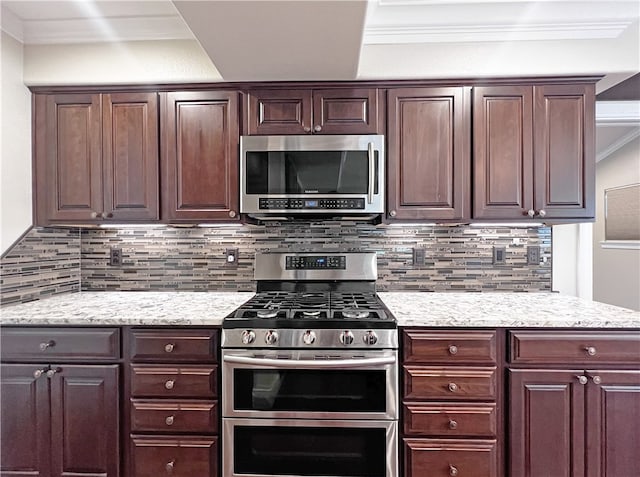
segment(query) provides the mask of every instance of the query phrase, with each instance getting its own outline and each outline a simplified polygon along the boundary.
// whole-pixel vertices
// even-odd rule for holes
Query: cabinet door
[[[273,90],[254,90],[249,93],[249,135],[265,135],[310,134],[312,125],[312,90],[301,89]]]
[[[585,385],[579,383],[578,376],[584,375],[584,370],[509,370],[510,383],[509,387],[510,419],[508,435],[510,440],[510,459],[508,475],[522,477],[585,477],[585,444],[584,440],[585,422],[584,408],[585,398]]]
[[[346,88],[342,89],[313,90],[313,132],[317,134],[378,134],[378,121],[377,90],[364,88]]]
[[[45,369],[42,365],[3,364],[0,368],[0,404],[1,436],[0,477],[51,477],[50,467],[49,437],[50,433],[48,379],[44,373],[39,377],[34,377],[34,372]]]
[[[103,212],[101,129],[101,99],[99,94],[60,94],[58,95],[36,95],[34,132],[35,136],[35,160],[36,190],[34,196],[36,207],[36,221],[38,225],[45,225],[52,222],[76,221],[80,220],[87,221],[96,220],[96,214]]]
[[[465,125],[468,115],[467,105],[468,91],[463,88],[402,88],[388,91],[388,118],[389,123],[388,140],[388,168],[389,174],[388,215],[394,220],[459,220],[468,215],[468,198],[467,194],[469,163],[468,130]]]
[[[76,477],[92,477],[99,475],[106,477],[117,477],[119,473],[119,374],[118,365],[51,365],[56,372],[50,380],[51,392],[51,418],[52,476],[57,477],[72,475]]]
[[[533,133],[532,118],[533,114],[532,95],[532,86],[495,86],[493,87],[476,87],[473,91],[473,125],[474,159],[473,186],[474,194],[473,217],[493,219],[520,219],[527,216],[528,211],[533,209],[533,152],[532,139]]]
[[[158,202],[159,188],[158,111],[156,93],[117,93],[103,96],[103,156],[104,178],[104,218],[116,220],[159,220]]]
[[[587,445],[589,450],[586,463],[587,477],[613,477],[638,475],[640,467],[640,457],[638,452],[640,447],[640,370],[618,371],[591,370],[586,372],[590,381],[587,388]]]
[[[535,143],[535,210],[538,215],[548,218],[593,218],[595,213],[595,100],[594,85],[545,85],[534,87],[535,101],[534,105]]]
[[[163,221],[192,221],[238,220],[238,166],[239,127],[238,122],[238,93],[229,91],[209,91],[205,92],[181,92],[165,93],[161,96],[163,123],[162,137],[165,146],[162,153],[163,211]]]

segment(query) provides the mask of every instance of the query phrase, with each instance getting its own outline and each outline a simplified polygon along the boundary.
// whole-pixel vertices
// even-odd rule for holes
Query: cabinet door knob
[[[174,388],[175,382],[174,380],[167,380],[165,383],[165,387],[167,390],[171,390]]]
[[[458,352],[458,347],[455,345],[450,345],[448,349],[450,355],[456,355]]]
[[[600,376],[596,375],[597,376],[593,376],[592,379],[594,383],[594,384],[599,385],[602,383],[602,380]]]
[[[42,375],[46,373],[46,370],[44,369],[39,369],[35,371],[34,370],[33,377],[36,379],[40,378]]]
[[[53,378],[55,374],[61,371],[61,369],[57,368],[59,369],[50,369],[47,371],[46,372],[46,376],[49,378]]]
[[[541,209],[538,213],[539,217],[543,218],[544,217],[546,216],[546,211],[543,209]]]
[[[584,348],[588,355],[591,356],[595,356],[597,352],[596,348],[592,346],[590,346]]]
[[[397,214],[395,210],[391,210],[390,212],[389,210],[389,216],[392,217],[396,217]]]
[[[102,214],[102,217],[105,218],[113,218],[113,213],[105,213],[107,214]]]
[[[533,209],[529,209],[526,213],[530,218],[534,218],[535,216],[535,211]]]
[[[452,382],[448,384],[448,388],[450,392],[457,392],[459,388],[457,384]]]
[[[166,417],[165,421],[166,425],[170,426],[174,424],[174,417],[175,416],[171,415],[167,417]]]
[[[308,126],[304,126],[303,128],[304,132],[309,133],[311,130],[312,129]]]
[[[174,351],[175,345],[171,343],[169,343],[164,346],[164,349],[166,353],[170,353]]]
[[[582,376],[577,376],[579,383],[583,385],[586,385],[588,381],[588,378],[586,376],[580,375]]]
[[[316,132],[320,132],[322,130],[322,126],[318,125],[317,124],[314,128],[315,133]]]
[[[453,430],[457,429],[458,425],[457,421],[453,420],[449,420],[448,427],[449,425],[449,429]]]
[[[233,218],[237,215],[236,211],[232,210],[231,209],[228,213],[229,217]]]
[[[102,218],[103,216],[103,214],[98,212],[95,212],[95,211],[90,214],[91,218],[98,219]]]
[[[49,342],[44,342],[40,343],[39,347],[41,351],[45,351],[49,348],[54,347],[56,343],[52,340],[47,341]]]
[[[460,474],[459,473],[458,469],[454,466],[450,464],[449,467],[449,475],[452,477],[456,477]]]
[[[167,463],[165,467],[168,476],[169,475],[173,475],[174,465],[175,467],[175,458]]]

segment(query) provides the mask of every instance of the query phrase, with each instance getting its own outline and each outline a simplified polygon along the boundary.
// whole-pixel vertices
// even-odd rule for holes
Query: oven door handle
[[[368,180],[368,203],[371,204],[373,203],[373,199],[375,186],[375,173],[374,147],[373,143],[369,141],[367,150],[368,156],[369,169]]]
[[[395,364],[396,360],[395,356],[391,356],[376,358],[365,358],[361,359],[357,358],[352,359],[328,360],[292,360],[261,358],[257,358],[242,356],[231,356],[227,355],[222,357],[224,362],[235,364],[242,364],[263,366],[267,366],[275,368],[295,368],[320,369],[341,368],[339,369],[368,366],[378,366],[382,365]]]

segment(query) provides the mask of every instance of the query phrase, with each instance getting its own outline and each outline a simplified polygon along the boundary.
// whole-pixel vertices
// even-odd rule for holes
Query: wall
[[[629,308],[640,311],[640,249],[608,249],[602,248],[601,243],[604,239],[604,190],[613,187],[640,183],[640,138],[631,142],[608,157],[596,164],[596,219],[593,236],[593,265],[594,269],[593,296],[594,300]]]
[[[573,224],[556,225],[552,227],[552,249],[553,263],[552,278],[553,290],[559,293],[591,300],[593,299],[592,293],[593,273],[592,256],[593,240],[592,235],[593,223],[577,223]]]
[[[1,123],[0,128],[2,140],[0,162],[0,253],[4,253],[32,224],[31,193],[31,118],[30,93],[23,83],[23,45],[2,31],[1,42],[1,110]]]

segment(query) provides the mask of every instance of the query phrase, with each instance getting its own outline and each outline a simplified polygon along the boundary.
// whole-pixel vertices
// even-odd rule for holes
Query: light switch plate
[[[413,248],[413,266],[417,266],[420,267],[425,265],[426,254],[426,250],[423,248]]]
[[[506,264],[506,247],[502,246],[494,246],[493,249],[493,264],[496,265],[502,265]]]
[[[535,265],[540,263],[540,247],[538,246],[528,246],[527,249],[527,264],[531,265]]]

